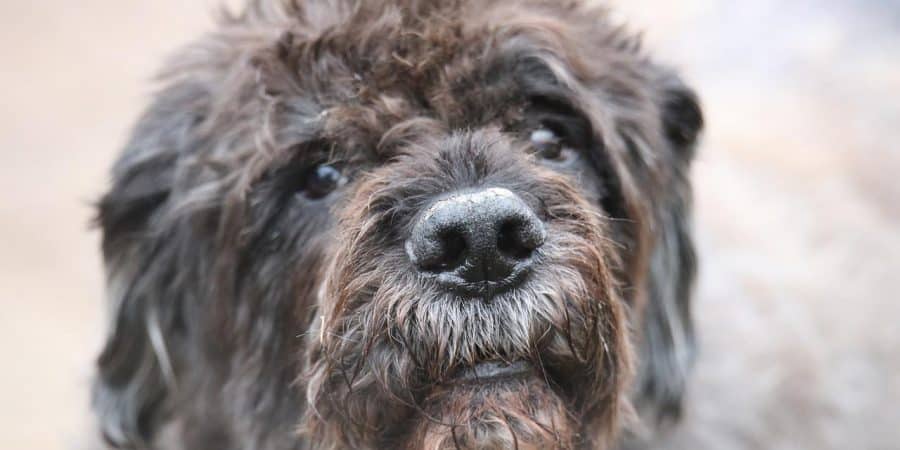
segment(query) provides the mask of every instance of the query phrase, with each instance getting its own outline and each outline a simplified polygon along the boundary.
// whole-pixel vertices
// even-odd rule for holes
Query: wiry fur
[[[585,425],[595,429],[607,427],[617,412],[627,349],[622,339],[622,305],[613,290],[606,257],[609,253],[602,223],[590,214],[592,207],[581,200],[576,189],[553,172],[533,169],[518,162],[522,149],[494,149],[504,141],[500,135],[476,133],[432,145],[440,149],[436,158],[427,148],[415,147],[363,182],[345,211],[342,241],[347,243],[338,250],[334,268],[326,275],[328,301],[322,301],[322,326],[312,344],[308,396],[313,406],[308,419],[314,435],[330,436],[326,441],[349,441],[350,447],[364,447],[363,442],[376,442],[378,448],[397,447],[396,443],[380,441],[386,436],[395,437],[414,420],[414,413],[423,408],[431,421],[425,428],[450,428],[442,437],[449,440],[454,431],[463,442],[477,442],[478,427],[491,422],[521,421],[530,416],[536,427],[524,427],[551,436],[544,446],[582,431],[566,427],[570,415],[595,419]],[[417,276],[407,260],[396,229],[437,194],[479,184],[504,186],[532,195],[540,214],[548,218],[550,242],[541,247],[539,269],[524,287],[486,302],[462,302]],[[462,420],[470,413],[464,409],[477,400],[490,403],[493,396],[460,387],[454,388],[451,403],[460,403],[460,411],[432,405],[431,394],[454,368],[487,359],[513,360],[525,357],[539,366],[562,368],[573,372],[570,396],[580,399],[570,413],[564,405],[552,405],[560,411],[543,422],[534,416],[544,409],[522,399],[533,397],[547,404],[546,385],[525,385],[516,393],[522,403],[518,411],[507,401],[481,411],[482,418]],[[340,420],[342,415],[367,418],[359,427],[351,420]],[[384,405],[393,405],[391,413],[383,411]],[[432,448],[444,448],[439,439]],[[424,431],[432,439],[435,431]]]
[[[166,85],[139,123],[114,172],[114,183],[99,207],[114,323],[100,362],[94,401],[108,442],[116,448],[257,449],[314,448],[606,448],[616,438],[631,403],[652,422],[677,416],[693,345],[689,300],[695,265],[689,227],[690,198],[687,171],[702,118],[695,96],[672,74],[647,60],[634,37],[606,23],[604,10],[571,1],[258,1],[252,1],[241,15],[225,18],[218,32],[178,55],[163,75]],[[477,186],[501,186],[521,196],[547,224],[549,240],[537,256],[537,270],[525,285],[488,302],[457,299],[418,277],[404,256],[402,243],[417,212],[442,193]],[[529,153],[527,135],[546,116],[581,129],[577,161],[566,167],[546,166]],[[455,369],[485,359],[528,359],[542,376],[479,389],[446,381]],[[326,198],[313,200],[297,193],[308,167],[325,162],[341,166],[350,183]],[[629,389],[632,353],[636,353],[637,382]]]

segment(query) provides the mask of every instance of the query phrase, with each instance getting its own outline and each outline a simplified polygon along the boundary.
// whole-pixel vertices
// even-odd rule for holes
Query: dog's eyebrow
[[[528,96],[530,104],[536,109],[560,116],[565,116],[579,118],[583,118],[585,113],[572,101],[568,93],[558,90],[548,90],[532,93]]]
[[[553,70],[550,63],[538,55],[525,55],[517,58],[514,64],[514,76],[520,90],[520,94],[535,109],[553,114],[562,117],[568,117],[584,120],[588,117],[581,109],[578,102],[573,97],[574,93],[557,75]]]
[[[516,57],[513,66],[513,73],[516,80],[522,89],[526,91],[546,89],[552,87],[561,87],[560,81],[552,69],[549,63],[541,57],[537,55],[530,54]]]

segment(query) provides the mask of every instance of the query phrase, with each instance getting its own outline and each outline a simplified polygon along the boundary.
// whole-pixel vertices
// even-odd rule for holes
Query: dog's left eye
[[[544,127],[534,130],[531,134],[530,141],[538,156],[546,160],[560,162],[567,160],[571,152],[571,148],[567,147],[563,139],[556,134],[553,130]]]
[[[331,165],[325,164],[321,164],[311,169],[305,180],[303,187],[303,191],[308,198],[316,199],[324,197],[345,183],[347,181],[339,169]]]

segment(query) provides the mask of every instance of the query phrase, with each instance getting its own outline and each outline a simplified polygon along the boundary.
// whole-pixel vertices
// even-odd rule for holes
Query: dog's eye
[[[312,169],[305,179],[303,191],[308,198],[316,199],[324,197],[345,183],[346,181],[340,170],[331,165],[325,164],[320,164]]]
[[[557,135],[554,131],[548,128],[540,128],[531,132],[530,140],[532,145],[535,150],[537,155],[543,159],[553,161],[564,161],[572,150],[566,147],[564,140]]]

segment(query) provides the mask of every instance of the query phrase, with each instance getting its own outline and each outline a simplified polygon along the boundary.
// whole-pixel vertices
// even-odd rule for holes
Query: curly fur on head
[[[702,118],[695,96],[673,73],[648,61],[636,38],[606,22],[606,10],[572,1],[256,1],[241,14],[223,19],[220,29],[175,58],[164,73],[165,83],[115,167],[113,187],[98,205],[113,308],[113,326],[100,360],[94,400],[107,441],[116,448],[317,449],[360,448],[607,448],[615,441],[632,406],[651,421],[677,418],[693,343],[689,305],[695,265],[688,223],[690,192],[687,173]],[[412,264],[403,248],[420,213],[444,194],[488,187],[504,188],[519,198],[547,228],[547,240],[533,255],[533,269],[521,286],[485,299],[464,298],[439,286]],[[522,378],[486,384],[460,382],[457,373],[487,361],[525,361],[535,372]],[[529,137],[537,129],[550,129],[564,144],[564,157],[542,158]],[[322,167],[339,176],[325,189],[314,180]],[[633,359],[638,375],[630,386]]]

